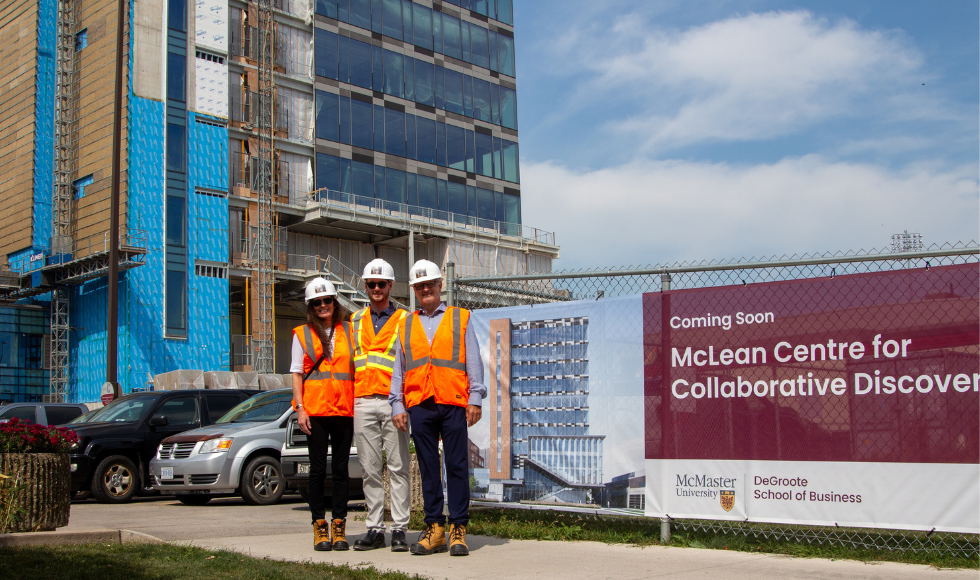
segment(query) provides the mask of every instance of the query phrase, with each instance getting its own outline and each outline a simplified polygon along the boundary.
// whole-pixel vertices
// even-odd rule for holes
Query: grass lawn
[[[253,558],[237,553],[163,544],[89,544],[82,545],[11,548],[0,548],[0,577],[5,579],[56,580],[105,580],[109,578],[123,578],[129,580],[233,580],[305,580],[328,579],[359,580],[407,580],[420,578],[399,573],[381,572],[373,568],[353,568],[320,563],[295,563]]]
[[[530,511],[510,509],[471,509],[468,533],[473,534],[527,540],[590,541],[646,546],[660,545],[659,522],[651,525],[633,519],[610,516],[597,517],[566,512],[540,510]],[[919,553],[856,548],[837,545],[805,544],[799,542],[772,538],[755,538],[743,535],[723,535],[712,532],[694,532],[675,529],[671,533],[670,546],[746,551],[832,559],[850,559],[868,562],[885,561],[931,565],[940,568],[980,568],[980,559],[976,556],[977,542],[974,537],[974,557],[929,552]],[[411,529],[421,529],[423,525],[421,513],[412,513]]]

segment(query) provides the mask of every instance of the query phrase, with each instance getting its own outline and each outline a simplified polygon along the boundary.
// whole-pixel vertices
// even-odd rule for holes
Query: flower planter
[[[9,499],[13,512],[12,517],[3,517],[7,514],[0,513],[0,526],[7,519],[7,529],[0,529],[0,532],[20,532],[49,531],[68,525],[71,499],[71,482],[68,455],[63,453],[0,453],[0,473],[10,477],[1,488],[4,494],[10,493]],[[6,507],[7,497],[0,504],[0,508]]]

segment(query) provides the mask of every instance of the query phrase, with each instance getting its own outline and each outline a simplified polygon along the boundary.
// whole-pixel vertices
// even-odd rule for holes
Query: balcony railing
[[[235,188],[246,188],[252,191],[257,191],[259,184],[259,161],[256,157],[242,153],[231,153],[229,160],[229,191],[233,192]],[[276,161],[273,178],[274,196],[287,197],[288,203],[295,204],[302,204],[303,194],[294,187],[290,178],[291,163],[283,161]]]
[[[231,188],[242,187],[254,190],[258,188],[258,159],[247,154],[239,153],[231,153],[229,161],[229,185]]]
[[[254,27],[245,27],[240,19],[233,18],[230,27],[229,50],[230,56],[241,56],[255,60],[255,48],[258,44],[258,30]]]
[[[256,125],[257,121],[257,94],[253,91],[232,90],[230,97],[230,121],[235,122],[239,122],[250,125]]]
[[[358,212],[363,211],[376,215],[384,215],[416,224],[425,224],[441,226],[483,234],[509,236],[552,246],[556,245],[554,232],[549,232],[525,225],[478,218],[466,215],[441,210],[382,200],[324,188],[310,192],[307,203],[325,206],[340,207]]]

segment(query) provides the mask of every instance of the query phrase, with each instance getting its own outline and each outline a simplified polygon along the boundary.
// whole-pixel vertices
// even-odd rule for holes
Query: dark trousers
[[[309,496],[309,504],[313,521],[325,518],[324,486],[326,478],[327,454],[331,452],[332,519],[346,519],[349,494],[349,474],[348,467],[353,435],[353,417],[333,416],[310,416],[311,433],[308,437],[309,444],[310,468],[308,488]]]
[[[469,492],[467,442],[468,436],[465,407],[435,403],[432,397],[409,409],[410,422],[422,479],[425,523],[447,523],[443,513],[444,497],[442,486],[438,444],[441,434],[449,500],[449,523],[466,525],[468,521]]]

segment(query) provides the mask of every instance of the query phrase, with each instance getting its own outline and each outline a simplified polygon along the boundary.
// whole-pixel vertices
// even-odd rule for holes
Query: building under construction
[[[522,225],[512,0],[142,0],[126,3],[122,55],[116,55],[117,0],[12,0],[0,8],[0,321],[0,400],[96,402],[106,375],[110,217],[119,211],[117,378],[123,393],[153,387],[153,376],[178,369],[287,372],[291,329],[305,321],[302,288],[317,274],[336,283],[349,310],[367,303],[358,274],[365,263],[380,256],[396,268],[395,300],[413,303],[406,282],[409,263],[422,258],[455,266],[458,276],[549,271],[558,251],[553,234]],[[114,72],[117,56],[123,60],[120,203],[111,207]]]

